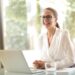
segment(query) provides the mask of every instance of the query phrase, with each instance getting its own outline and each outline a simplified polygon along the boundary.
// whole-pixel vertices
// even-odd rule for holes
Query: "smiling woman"
[[[49,62],[52,67],[55,63],[56,64],[56,68],[59,69],[66,68],[74,64],[73,53],[74,52],[72,52],[74,48],[68,32],[68,31],[64,29],[60,29],[60,28],[55,25],[57,25],[57,21],[58,17],[56,10],[52,9],[54,8],[47,7],[49,8],[45,8],[43,12],[43,16],[44,16],[42,20],[43,24],[47,30],[47,32],[43,33],[40,38],[41,40],[39,42],[39,46],[41,46],[40,49],[42,54],[41,55],[41,59],[39,60],[36,59],[33,63],[34,65],[34,67],[41,69],[45,68],[45,63]],[[46,17],[48,16],[53,16],[51,17]]]

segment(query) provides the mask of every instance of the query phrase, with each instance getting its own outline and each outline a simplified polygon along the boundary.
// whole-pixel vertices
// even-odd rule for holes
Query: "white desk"
[[[75,68],[66,68],[68,69],[58,70],[56,71],[56,75],[75,75]],[[0,73],[0,75],[47,75],[45,73],[41,74],[29,74],[20,73],[16,73],[6,72],[5,74],[3,70],[1,70]]]
[[[59,70],[58,70],[56,75],[75,75],[75,68],[65,68],[67,69]]]

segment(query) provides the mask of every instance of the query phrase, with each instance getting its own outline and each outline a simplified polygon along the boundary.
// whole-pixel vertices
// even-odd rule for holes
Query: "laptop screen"
[[[28,73],[31,72],[29,67],[23,54],[22,51],[18,50],[20,51],[14,50],[1,50],[0,53],[0,58],[3,65],[6,71],[15,72],[23,72],[27,73],[28,71]]]

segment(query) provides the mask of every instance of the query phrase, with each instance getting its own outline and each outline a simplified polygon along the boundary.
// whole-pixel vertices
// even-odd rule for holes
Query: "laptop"
[[[0,59],[3,65],[5,70],[8,72],[15,72],[19,73],[17,72],[22,73],[28,74],[39,73],[43,73],[45,71],[43,70],[34,70],[33,68],[33,70],[29,68],[29,67],[25,58],[23,54],[23,51],[19,50],[20,51],[16,50],[0,50]]]

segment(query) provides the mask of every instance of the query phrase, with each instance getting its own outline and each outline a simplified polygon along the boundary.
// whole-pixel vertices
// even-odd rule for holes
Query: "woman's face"
[[[54,15],[52,11],[50,10],[44,10],[42,17],[42,19],[43,23],[46,28],[53,27],[54,26],[55,27],[56,26],[56,22],[57,20]]]

